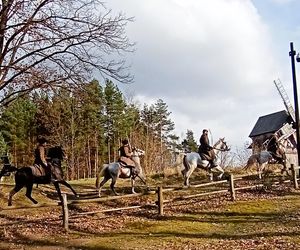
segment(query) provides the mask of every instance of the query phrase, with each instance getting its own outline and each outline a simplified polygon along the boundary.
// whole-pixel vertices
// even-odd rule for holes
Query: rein
[[[212,148],[218,151],[225,152],[230,150],[227,146],[225,142],[224,141],[220,139],[219,141],[215,143],[215,144]],[[221,142],[226,145],[226,148],[225,149],[219,148],[216,146],[219,145]]]
[[[230,151],[227,149],[221,149],[213,147],[213,149],[223,152]]]

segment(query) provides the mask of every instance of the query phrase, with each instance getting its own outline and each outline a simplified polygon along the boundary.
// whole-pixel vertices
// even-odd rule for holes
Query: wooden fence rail
[[[205,192],[198,194],[183,196],[176,197],[168,200],[164,200],[163,197],[163,193],[166,192],[175,190],[170,188],[166,189],[164,189],[164,191],[162,186],[159,187],[157,191],[158,199],[157,197],[158,212],[161,217],[164,213],[164,207],[163,209],[164,204],[184,199],[186,199],[198,197],[224,193],[230,192],[231,200],[234,201],[236,200],[236,191],[238,191],[250,189],[260,188],[264,186],[264,184],[248,185],[249,186],[239,187],[235,187],[234,183],[236,180],[240,180],[246,177],[249,177],[259,175],[257,174],[243,175],[239,175],[235,176],[231,174],[228,180],[219,181],[201,184],[196,185],[192,185],[189,187],[196,188],[215,185],[228,182],[229,184],[229,188],[227,189],[219,190],[215,191]],[[298,182],[296,170],[300,169],[300,166],[296,167],[293,165],[291,165],[292,177],[293,185],[295,189],[298,189]],[[291,182],[291,180],[284,180],[286,181],[278,182],[274,182],[273,185],[276,185],[283,182]]]
[[[235,181],[240,180],[246,177],[255,176],[258,174],[242,175],[235,175],[231,174],[229,179],[227,180],[218,181],[193,185],[190,186],[190,188],[198,188],[210,186],[216,186],[220,184],[229,183],[228,189],[219,190],[183,196],[183,195],[170,199],[164,200],[164,193],[174,191],[179,191],[183,188],[164,188],[161,186],[157,187],[157,191],[149,191],[145,193],[130,194],[126,195],[95,198],[82,200],[76,200],[68,201],[65,193],[62,194],[63,198],[63,202],[43,203],[39,205],[19,207],[14,207],[2,208],[1,210],[23,209],[37,207],[47,207],[60,205],[62,208],[62,214],[63,226],[66,231],[70,230],[69,229],[69,218],[74,218],[83,216],[109,212],[125,210],[141,208],[148,206],[157,206],[159,215],[164,215],[164,204],[174,202],[180,200],[193,198],[197,197],[206,196],[217,194],[225,193],[229,192],[232,201],[236,200],[236,191],[244,190],[249,189],[259,188],[263,187],[263,184],[259,184],[240,187],[235,187]],[[147,195],[152,195],[157,193],[157,200],[155,204],[140,205],[117,208],[108,209],[96,211],[92,211],[79,213],[70,215],[68,209],[68,205],[75,204],[79,204],[100,202],[112,200],[136,197]],[[300,169],[300,167],[296,167],[292,165],[290,170],[292,171],[292,180],[286,180],[282,182],[285,182],[293,182],[294,189],[298,189],[298,182],[296,170]],[[274,182],[273,185],[277,185],[281,182]]]

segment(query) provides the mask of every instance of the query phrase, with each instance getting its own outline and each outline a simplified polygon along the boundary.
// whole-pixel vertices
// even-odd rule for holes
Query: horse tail
[[[99,188],[100,186],[100,178],[104,176],[105,174],[106,169],[108,168],[109,164],[103,164],[102,168],[100,169],[99,170],[99,171],[97,175],[96,182],[95,186],[97,187],[95,188]]]
[[[4,176],[9,176],[11,172],[12,173],[15,172],[19,169],[18,168],[9,164],[4,164],[4,166],[1,171],[0,174],[0,179]]]
[[[248,160],[246,165],[243,169],[243,170],[247,170],[252,166],[258,163],[257,155],[251,155]]]

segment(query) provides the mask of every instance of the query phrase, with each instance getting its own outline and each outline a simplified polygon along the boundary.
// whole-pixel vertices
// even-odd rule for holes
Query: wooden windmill
[[[295,130],[293,127],[293,123],[295,123],[295,112],[293,106],[292,106],[289,98],[279,78],[278,80],[274,80],[274,83],[278,91],[278,92],[282,99],[287,112],[291,118],[292,119],[291,123],[287,123],[283,125],[283,127],[279,129],[276,133],[279,137],[279,141],[284,140],[290,138],[290,142],[296,147],[296,141],[294,136],[295,134]],[[291,138],[289,137],[293,137],[293,139]]]
[[[283,101],[285,108],[285,110],[278,111],[270,114],[264,115],[259,117],[252,130],[249,136],[252,140],[252,142],[249,148],[251,148],[253,153],[257,153],[261,151],[266,150],[268,143],[274,134],[277,134],[279,141],[285,148],[286,154],[288,154],[293,158],[294,158],[296,146],[295,130],[293,127],[295,120],[295,113],[294,109],[282,84],[280,80],[276,80],[274,83]]]

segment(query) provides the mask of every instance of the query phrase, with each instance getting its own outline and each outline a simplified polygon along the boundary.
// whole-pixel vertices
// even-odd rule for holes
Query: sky
[[[300,51],[300,0],[147,0],[111,0],[106,2],[106,7],[113,10],[113,13],[125,13],[127,17],[134,17],[134,21],[127,25],[126,32],[130,40],[136,43],[135,52],[126,55],[127,62],[130,66],[130,72],[136,77],[131,85],[118,84],[119,88],[126,94],[132,96],[137,103],[150,105],[161,99],[168,105],[171,120],[175,123],[175,132],[181,139],[185,138],[187,130],[192,130],[198,144],[203,128],[209,129],[211,133],[211,142],[216,142],[220,137],[224,137],[229,145],[239,148],[250,142],[249,135],[259,117],[285,109],[283,102],[274,84],[274,80],[280,79],[293,105],[293,90],[290,52],[290,42],[293,42],[296,52]],[[296,73],[300,82],[300,62],[296,67]]]

